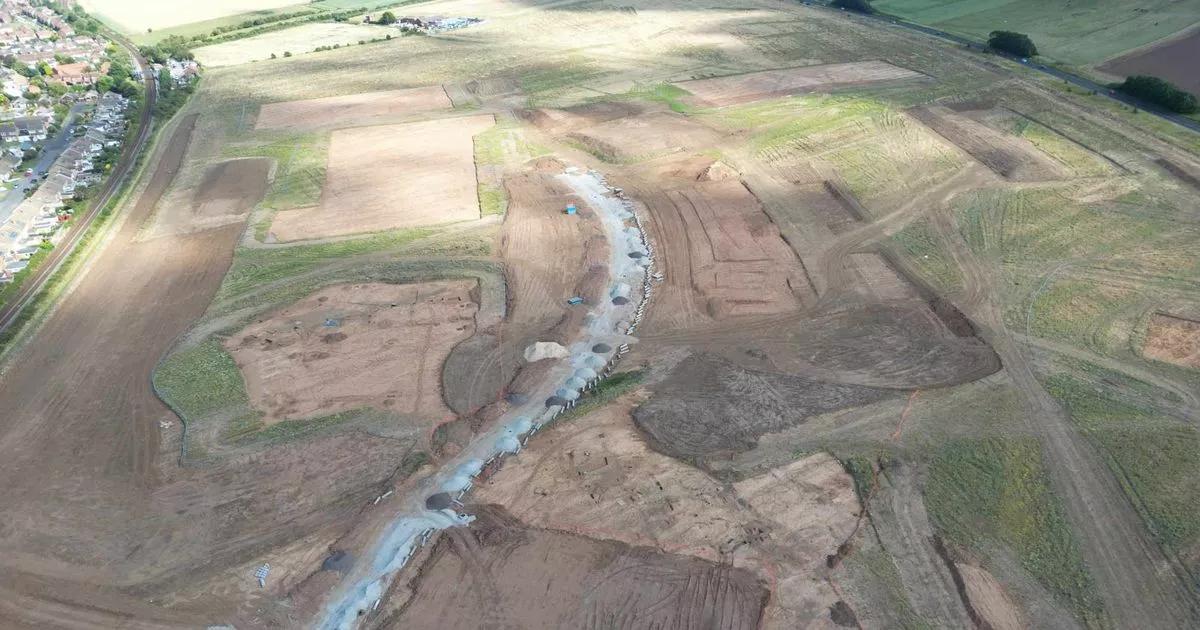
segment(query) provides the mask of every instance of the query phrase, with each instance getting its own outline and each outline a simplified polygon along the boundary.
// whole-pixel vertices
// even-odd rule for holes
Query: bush
[[[1174,85],[1157,77],[1144,75],[1136,75],[1127,78],[1124,83],[1119,84],[1115,87],[1125,93],[1158,105],[1176,113],[1189,114],[1197,112],[1200,108],[1196,96],[1180,89]]]
[[[867,14],[871,14],[875,12],[874,8],[870,4],[869,0],[833,0],[831,6],[838,8],[854,11]]]
[[[1038,52],[1035,45],[1027,35],[1009,31],[994,31],[989,34],[988,46],[994,49],[1005,52],[1024,58],[1037,56]]]
[[[382,25],[388,25],[396,23],[397,19],[394,13],[390,11],[386,11],[379,17],[378,23]]]

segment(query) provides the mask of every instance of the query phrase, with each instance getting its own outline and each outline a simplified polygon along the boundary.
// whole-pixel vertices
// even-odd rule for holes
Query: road
[[[71,133],[74,129],[74,123],[79,114],[86,109],[86,105],[76,104],[70,110],[62,122],[59,132],[42,146],[40,155],[36,165],[31,169],[37,174],[46,173],[60,155],[70,144],[74,137]],[[14,187],[0,198],[0,224],[5,221],[27,196],[23,191],[30,181],[21,172],[14,173]]]
[[[1111,89],[1105,84],[1056,68],[1031,61],[1025,61],[1018,57],[990,49],[984,44],[967,38],[930,27],[906,21],[895,16],[884,14],[855,14],[862,18],[886,22],[892,25],[950,41],[971,49],[1007,58],[1029,68],[1068,82],[1084,89],[1136,108],[1190,130],[1200,132],[1200,121],[1168,111],[1155,105]],[[834,12],[839,9],[828,8]],[[807,3],[811,6],[821,6]]]
[[[21,313],[39,294],[79,244],[89,228],[116,193],[131,172],[139,154],[151,135],[153,110],[157,95],[154,79],[149,72],[143,72],[145,95],[138,121],[139,129],[136,138],[125,146],[119,159],[101,192],[88,207],[85,213],[72,222],[66,237],[60,245],[54,249],[44,263],[24,284],[20,292],[0,308],[0,332],[6,331],[18,320]],[[132,55],[138,68],[148,68],[149,64],[134,45],[125,38],[110,32],[105,34]]]

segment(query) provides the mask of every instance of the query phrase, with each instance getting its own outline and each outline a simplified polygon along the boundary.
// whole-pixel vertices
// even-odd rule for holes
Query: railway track
[[[145,93],[139,118],[139,131],[134,140],[126,145],[117,163],[100,194],[87,208],[86,213],[70,227],[67,235],[62,244],[55,248],[33,276],[27,279],[19,293],[0,309],[0,332],[6,331],[18,321],[23,310],[33,303],[79,245],[104,208],[114,197],[132,171],[138,156],[152,134],[153,109],[157,98],[157,89],[152,73],[145,71],[149,64],[133,43],[116,33],[106,32],[106,36],[131,54],[142,73]]]

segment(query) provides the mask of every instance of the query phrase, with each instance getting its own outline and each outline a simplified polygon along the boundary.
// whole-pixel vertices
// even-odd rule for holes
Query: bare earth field
[[[1189,92],[1200,96],[1200,73],[1196,72],[1196,61],[1200,56],[1200,30],[1193,28],[1190,32],[1157,45],[1110,60],[1097,67],[1101,71],[1122,77],[1138,74],[1147,74],[1162,78]]]
[[[478,506],[476,525],[440,538],[409,588],[415,592],[396,618],[379,626],[385,628],[436,627],[466,630],[479,627],[546,628],[598,628],[632,626],[733,630],[757,629],[768,591],[750,572],[690,557],[666,554],[659,550],[524,526],[498,508]]]
[[[1188,367],[1200,368],[1200,322],[1160,313],[1156,313],[1151,317],[1143,351],[1146,356],[1154,359]]]
[[[478,500],[505,504],[515,517],[530,525],[634,545],[651,545],[664,551],[723,563],[756,574],[773,592],[764,612],[763,628],[826,627],[828,611],[840,598],[825,580],[826,560],[855,528],[857,501],[849,478],[833,458],[817,454],[769,473],[727,486],[683,462],[650,450],[628,416],[632,401],[623,401],[565,424],[553,426],[531,443],[526,456],[512,462],[478,489]]]
[[[574,132],[570,137],[582,143],[599,156],[610,161],[629,162],[683,150],[690,150],[712,145],[717,137],[713,131],[679,116],[661,112],[655,112],[632,117],[614,119]]]
[[[1043,181],[1063,178],[1064,172],[1060,166],[1039,151],[1028,142],[1018,138],[1006,136],[967,117],[958,114],[946,108],[927,107],[910,110],[911,115],[1000,176],[1017,181]]]
[[[475,219],[480,218],[472,137],[493,125],[491,114],[394,125],[335,130],[331,140],[326,181],[319,206],[282,211],[272,221],[271,232],[280,242],[338,236]]]
[[[707,105],[724,106],[838,87],[921,78],[922,74],[881,61],[857,62],[807,66],[777,70],[771,70],[735,75],[681,82],[680,86],[689,91]]]
[[[241,369],[254,407],[263,411],[266,422],[330,414],[368,406],[435,423],[446,420],[450,414],[442,400],[439,384],[442,364],[453,345],[473,334],[476,306],[470,295],[475,283],[463,280],[407,285],[373,284],[339,285],[326,288],[250,326],[229,338],[225,345]]]
[[[363,126],[379,120],[421,112],[452,108],[452,104],[444,89],[439,85],[424,87],[352,94],[294,101],[273,102],[262,105],[254,128],[265,130],[300,130],[344,126]]]
[[[697,182],[685,188],[666,191],[669,206],[654,209],[655,216],[674,212],[671,223],[682,222],[690,252],[690,284],[702,297],[703,311],[715,319],[739,316],[794,312],[803,304],[811,301],[813,295],[800,260],[780,236],[778,228],[764,212],[757,198],[737,179],[715,182]]]

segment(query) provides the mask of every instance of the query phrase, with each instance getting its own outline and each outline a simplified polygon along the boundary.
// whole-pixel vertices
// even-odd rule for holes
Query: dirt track
[[[1028,429],[1041,438],[1053,488],[1062,499],[1068,516],[1079,537],[1084,557],[1117,627],[1139,627],[1184,628],[1200,624],[1200,604],[1177,560],[1167,556],[1146,530],[1145,523],[1126,495],[1124,489],[1095,448],[1077,430],[1063,408],[1041,387],[1022,349],[1007,328],[995,299],[994,263],[977,258],[964,241],[952,216],[939,212],[934,223],[955,262],[964,271],[967,301],[961,306],[981,327],[981,332],[996,351],[1021,395]]]

